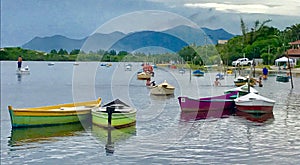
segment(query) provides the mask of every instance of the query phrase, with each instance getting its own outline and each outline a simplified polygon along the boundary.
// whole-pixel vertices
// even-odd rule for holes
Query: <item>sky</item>
[[[1,0],[1,43],[0,47],[17,46],[21,46],[35,37],[43,37],[57,35],[62,35],[74,39],[82,39],[96,32],[100,32],[107,33],[116,30],[121,31],[125,33],[147,28],[151,29],[162,30],[174,25],[182,23],[187,23],[193,26],[204,27],[215,29],[222,28],[232,34],[241,34],[240,25],[241,17],[249,28],[253,27],[256,20],[262,22],[268,19],[272,20],[268,25],[283,30],[287,27],[300,23],[300,5],[299,0],[258,0],[224,0],[125,0]],[[155,17],[144,11],[154,11],[159,14]],[[138,24],[130,24],[138,18]],[[179,17],[182,22],[175,23]],[[135,29],[131,27],[140,27]]]

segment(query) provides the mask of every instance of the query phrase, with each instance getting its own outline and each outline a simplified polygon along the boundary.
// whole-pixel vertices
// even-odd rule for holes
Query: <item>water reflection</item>
[[[158,95],[154,95],[150,94],[150,98],[153,100],[164,101],[170,99],[175,98],[174,94],[172,95],[164,95],[160,96]]]
[[[106,156],[107,155],[111,155],[113,154],[115,149],[114,146],[115,143],[125,140],[131,137],[136,135],[136,125],[128,127],[119,129],[111,128],[104,128],[93,124],[92,127],[92,134],[98,138],[101,142],[105,143]]]
[[[75,124],[71,124],[52,126],[42,127],[22,128],[13,128],[11,131],[11,136],[8,142],[8,145],[12,147],[16,146],[20,146],[29,143],[45,141],[53,141],[55,137],[71,136],[75,135],[75,132],[84,130],[84,128],[81,123],[73,123]]]
[[[20,83],[22,79],[22,74],[20,73],[15,74],[17,75],[17,79]]]
[[[224,118],[228,117],[232,114],[232,110],[226,109],[228,110],[212,111],[206,111],[190,112],[181,112],[181,113],[180,117],[181,121],[192,121],[204,119],[215,118]]]
[[[259,123],[269,123],[273,121],[274,121],[274,117],[273,112],[271,113],[248,113],[240,111],[236,111],[236,115],[245,119],[252,122]]]

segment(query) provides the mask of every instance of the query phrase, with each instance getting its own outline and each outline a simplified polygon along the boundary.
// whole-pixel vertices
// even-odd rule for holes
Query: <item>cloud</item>
[[[285,1],[281,3],[262,3],[248,4],[244,4],[224,3],[185,3],[184,6],[190,8],[212,8],[216,10],[225,12],[246,13],[252,13],[267,14],[284,15],[299,16],[300,14],[299,6],[295,5],[296,3],[291,5],[288,1]]]
[[[218,11],[232,13],[237,13],[254,14],[252,13],[261,14],[284,15],[289,16],[299,16],[300,14],[300,9],[299,0],[271,0],[273,1],[267,0],[259,0],[261,1],[253,0],[225,0],[227,1],[221,0],[147,0],[149,1],[157,3],[162,3],[171,8],[175,6],[177,7],[184,6],[182,7],[193,8],[209,8],[214,9]]]

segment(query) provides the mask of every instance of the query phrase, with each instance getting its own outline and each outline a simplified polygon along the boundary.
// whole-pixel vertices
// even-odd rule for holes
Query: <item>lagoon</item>
[[[24,65],[30,66],[30,75],[16,75],[16,62],[7,62],[1,61],[1,164],[136,164],[274,164],[300,164],[300,77],[294,77],[294,90],[289,83],[280,83],[275,81],[275,77],[271,76],[263,82],[263,87],[255,87],[260,94],[276,101],[272,116],[247,116],[232,115],[222,118],[211,118],[203,120],[190,120],[181,114],[177,98],[180,94],[195,97],[201,97],[222,94],[224,90],[234,87],[233,81],[234,76],[226,76],[221,82],[222,86],[216,88],[212,85],[217,72],[209,71],[203,77],[192,77],[191,82],[187,71],[182,75],[178,70],[163,68],[155,69],[154,80],[159,83],[166,79],[171,84],[176,87],[174,97],[163,97],[151,96],[143,81],[136,79],[136,72],[141,68],[140,63],[133,63],[133,71],[125,71],[125,63],[112,63],[111,67],[102,66],[97,62],[79,62],[79,65],[75,65],[71,62],[55,62],[53,66],[48,66],[48,62],[39,62],[25,61]],[[138,109],[136,126],[123,130],[115,130],[111,132],[112,138],[111,146],[114,152],[109,154],[106,149],[107,145],[107,132],[100,128],[78,124],[17,130],[11,128],[7,106],[11,105],[15,107],[29,107],[42,106],[97,98],[101,96],[104,104],[118,97]]]

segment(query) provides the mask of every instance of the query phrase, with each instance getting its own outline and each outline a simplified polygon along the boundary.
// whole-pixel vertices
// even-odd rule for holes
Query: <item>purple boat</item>
[[[235,105],[234,99],[236,98],[238,92],[236,91],[230,93],[222,95],[210,97],[201,98],[197,99],[192,98],[183,96],[178,97],[179,102],[181,109],[182,112],[186,112],[205,111],[219,111],[224,110],[233,109]]]

